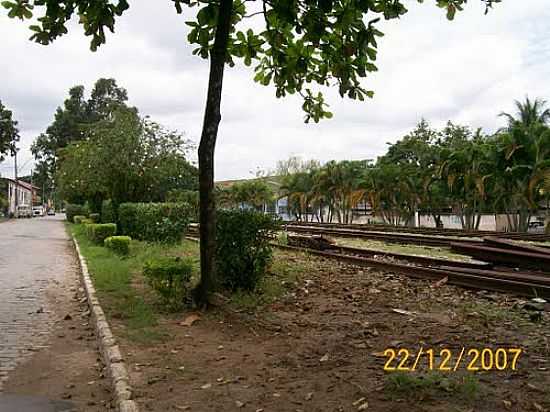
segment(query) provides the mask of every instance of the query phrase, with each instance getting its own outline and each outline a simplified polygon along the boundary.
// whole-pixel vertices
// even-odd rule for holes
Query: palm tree
[[[505,212],[508,218],[510,228],[514,231],[526,231],[531,215],[538,209],[540,200],[545,197],[545,180],[550,173],[550,129],[539,121],[526,127],[522,122],[517,122],[505,132],[499,133],[496,138],[498,143],[498,157],[499,166],[495,169],[500,171],[499,182],[500,194],[499,205]]]
[[[517,110],[516,117],[506,112],[502,112],[498,115],[506,118],[508,122],[508,130],[518,123],[526,127],[529,127],[537,123],[546,124],[550,119],[550,108],[546,108],[547,103],[544,99],[536,98],[533,102],[526,96],[525,102],[515,101],[515,105]]]
[[[500,156],[500,175],[498,188],[500,188],[499,206],[504,209],[508,219],[510,228],[515,231],[526,231],[531,215],[538,207],[543,187],[544,178],[550,168],[550,133],[547,125],[550,120],[550,111],[545,100],[537,98],[532,102],[527,96],[524,102],[515,101],[517,111],[515,116],[504,112],[499,115],[507,119],[508,125],[497,133]]]

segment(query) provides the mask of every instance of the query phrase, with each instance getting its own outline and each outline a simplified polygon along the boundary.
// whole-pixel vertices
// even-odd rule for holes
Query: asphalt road
[[[49,334],[53,327],[52,305],[53,301],[48,296],[50,287],[62,281],[71,267],[70,243],[62,222],[64,215],[39,218],[12,220],[0,224],[0,411],[21,411],[44,412],[67,410],[67,403],[56,403],[40,398],[1,395],[4,382],[8,379],[10,372],[27,357],[47,344]]]

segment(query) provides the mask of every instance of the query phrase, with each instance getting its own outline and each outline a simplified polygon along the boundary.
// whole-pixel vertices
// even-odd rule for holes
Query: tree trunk
[[[199,220],[200,224],[200,252],[201,274],[200,282],[195,291],[195,298],[200,306],[206,305],[208,301],[208,296],[212,289],[215,281],[216,267],[215,263],[216,243],[216,214],[214,192],[214,155],[219,123],[221,119],[220,110],[224,71],[233,5],[233,0],[220,0],[220,6],[214,43],[210,56],[210,70],[206,106],[200,143],[198,152],[199,168],[200,214]]]

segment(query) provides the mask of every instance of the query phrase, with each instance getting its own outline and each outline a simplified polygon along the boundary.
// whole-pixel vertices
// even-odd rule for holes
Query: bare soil
[[[197,313],[199,319],[188,327],[181,323],[195,312],[161,316],[159,328],[165,337],[161,340],[141,343],[128,339],[122,322],[112,317],[113,332],[120,338],[139,405],[145,411],[359,411],[519,411],[544,411],[550,409],[550,317],[548,311],[538,315],[523,309],[521,300],[502,294],[470,291],[452,286],[409,279],[403,276],[355,267],[320,258],[287,252],[276,252],[275,262],[284,263],[285,270],[272,273],[281,283],[284,293],[274,302],[251,309],[235,298],[221,299],[218,306],[205,313]],[[467,372],[464,364],[455,372],[439,372],[434,382],[425,367],[415,372],[385,372],[383,351],[389,347],[409,349],[414,354],[419,348],[450,349],[456,358],[462,347],[479,349],[520,347],[523,351],[515,371]]]

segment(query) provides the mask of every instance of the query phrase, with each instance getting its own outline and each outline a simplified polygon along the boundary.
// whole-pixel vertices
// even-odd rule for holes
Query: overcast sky
[[[222,105],[222,117],[216,153],[216,180],[249,177],[254,170],[273,168],[278,160],[294,155],[321,160],[374,158],[384,153],[387,142],[392,142],[411,130],[422,116],[438,127],[450,120],[493,131],[503,123],[498,117],[499,111],[513,111],[513,101],[525,96],[550,98],[550,11],[547,0],[503,1],[486,16],[480,1],[471,0],[466,9],[452,23],[446,20],[443,12],[428,1],[421,5],[408,1],[410,12],[400,20],[384,24],[385,37],[379,42],[378,72],[364,80],[364,86],[375,91],[375,98],[362,103],[340,99],[333,90],[325,95],[335,116],[318,124],[304,124],[300,99],[294,98],[276,99],[273,88],[254,84],[252,71],[241,65],[227,69]],[[186,43],[185,16],[177,16],[170,1],[133,0],[131,9],[117,23],[116,32],[95,54],[89,51],[89,39],[83,36],[81,27],[77,27],[68,35],[47,47],[30,42],[27,24],[8,19],[4,10],[0,8],[0,100],[13,111],[19,123],[22,137],[19,164],[24,166],[22,173],[28,173],[33,164],[29,148],[34,138],[50,124],[56,107],[62,104],[71,85],[83,84],[88,92],[98,77],[114,77],[128,92],[131,104],[137,106],[141,113],[169,127],[179,129],[195,142],[199,139],[208,77],[206,62],[191,54],[192,47]],[[0,165],[0,175],[12,175],[13,160],[9,158]]]

